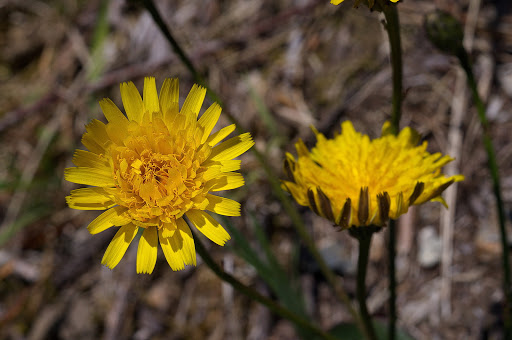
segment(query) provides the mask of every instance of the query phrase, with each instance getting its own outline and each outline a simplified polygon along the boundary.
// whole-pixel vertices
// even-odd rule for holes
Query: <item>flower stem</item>
[[[163,20],[160,14],[153,1],[154,0],[139,0],[150,14],[154,21],[170,44],[173,50],[178,56],[183,63],[192,75],[197,83],[206,87],[206,83],[204,79],[194,66],[192,62],[185,52],[174,38],[169,28]],[[212,94],[217,97],[212,91],[208,89],[208,91],[212,96]],[[221,104],[219,97],[214,100]]]
[[[399,130],[399,123],[401,116],[402,94],[402,54],[401,49],[400,28],[398,12],[396,5],[386,5],[383,11],[386,21],[386,29],[388,36],[390,47],[390,56],[392,68],[392,82],[393,86],[392,101],[392,112],[391,123],[395,134],[397,134]]]
[[[324,277],[333,290],[338,299],[345,304],[359,329],[360,329],[367,340],[372,340],[371,335],[365,326],[361,317],[354,308],[349,298],[341,286],[336,283],[336,279],[333,273],[316,247],[313,240],[307,231],[305,226],[296,209],[295,208],[290,216],[292,218],[295,227],[300,237],[317,263]],[[283,204],[290,204],[291,205],[289,200],[283,202]]]
[[[289,310],[283,307],[272,300],[240,282],[234,277],[224,271],[211,257],[198,237],[194,233],[194,239],[196,251],[201,257],[206,265],[222,280],[229,284],[234,288],[251,299],[264,305],[276,314],[291,321],[300,327],[309,330],[313,332],[323,339],[330,340],[336,340],[336,337],[322,330],[306,320]]]
[[[399,130],[399,123],[401,115],[402,95],[402,59],[399,17],[396,5],[386,5],[383,12],[386,20],[386,30],[389,38],[391,59],[393,91],[392,98],[392,112],[391,123],[394,134],[397,134]],[[396,336],[396,322],[397,318],[396,305],[396,271],[395,267],[396,249],[396,222],[392,219],[389,224],[388,258],[389,264],[389,311],[388,336],[388,340],[394,340]]]
[[[360,317],[354,308],[348,296],[341,286],[337,285],[334,274],[329,268],[317,249],[313,241],[309,235],[298,211],[290,199],[281,188],[279,179],[261,153],[255,148],[250,149],[263,167],[273,191],[276,196],[282,202],[283,207],[290,217],[299,235],[318,264],[322,273],[333,290],[337,298],[345,305],[359,327],[364,331]],[[174,37],[162,18],[158,10],[154,4],[153,0],[138,0],[143,3],[157,25],[171,45],[174,51],[192,74],[197,82],[208,89],[207,94],[220,105],[224,107],[223,102],[217,94],[207,86],[205,81]],[[239,122],[229,112],[225,114],[237,127],[241,131]]]
[[[512,339],[512,284],[509,257],[509,253],[507,232],[505,226],[505,215],[501,191],[501,187],[497,162],[493,144],[489,131],[489,124],[486,115],[486,109],[478,93],[477,86],[472,70],[468,55],[465,49],[461,48],[457,54],[460,63],[466,74],[468,83],[477,109],[479,119],[482,126],[483,134],[483,142],[488,158],[488,166],[491,174],[499,221],[500,234],[502,246],[502,263],[504,276],[503,279],[503,285],[505,300],[504,313],[503,317],[504,321],[504,330],[505,334],[504,339]]]
[[[388,340],[394,340],[396,335],[396,322],[397,318],[396,305],[396,270],[395,266],[396,250],[396,220],[389,220],[389,227],[388,254],[389,270],[389,313]]]
[[[377,338],[367,306],[366,301],[366,285],[365,285],[371,239],[374,231],[372,226],[368,227],[359,227],[358,230],[349,230],[351,233],[359,242],[358,264],[357,271],[357,281],[356,294],[364,326],[371,340],[377,340]]]

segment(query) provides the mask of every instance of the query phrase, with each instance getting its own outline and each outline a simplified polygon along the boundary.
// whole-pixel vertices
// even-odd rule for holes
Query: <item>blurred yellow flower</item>
[[[92,186],[74,190],[65,198],[70,208],[84,210],[106,210],[89,224],[88,229],[91,234],[96,234],[114,226],[120,227],[103,256],[102,263],[112,269],[118,264],[140,228],[144,229],[138,245],[136,273],[152,273],[156,262],[158,240],[172,270],[181,270],[186,265],[196,265],[196,257],[193,236],[183,216],[187,217],[197,229],[214,242],[222,246],[230,237],[226,231],[206,210],[228,216],[240,216],[240,204],[233,200],[208,193],[233,189],[245,184],[241,174],[236,172],[240,167],[241,161],[232,159],[246,152],[254,143],[248,132],[222,142],[235,128],[234,124],[210,134],[217,122],[222,108],[215,102],[197,119],[206,93],[205,88],[194,84],[180,111],[179,106],[179,79],[166,79],[158,95],[154,77],[146,77],[144,83],[143,99],[132,82],[121,84],[120,89],[126,117],[109,98],[99,102],[108,124],[94,120],[88,125],[81,141],[89,151],[77,150],[72,161],[77,166],[65,169],[65,179],[71,182]]]
[[[331,2],[330,3],[334,5],[338,5],[345,0],[331,0]],[[390,0],[390,1],[395,3],[399,1],[400,0]],[[375,0],[371,1],[370,1],[372,5]],[[355,2],[358,3],[361,1],[361,0],[357,1]]]
[[[314,129],[318,143],[310,152],[300,139],[296,144],[298,160],[287,152],[284,168],[289,180],[282,181],[283,188],[289,192],[300,205],[309,206],[315,213],[326,218],[345,229],[354,226],[384,226],[389,218],[395,219],[408,211],[409,206],[421,204],[427,201],[444,201],[440,195],[451,183],[464,180],[462,175],[446,177],[441,173],[441,168],[453,159],[448,156],[443,156],[439,153],[431,154],[426,151],[427,141],[418,146],[419,135],[410,128],[403,129],[398,136],[388,133],[390,124],[386,122],[382,129],[383,133],[381,137],[371,141],[367,135],[363,135],[355,131],[351,122],[347,121],[342,124],[342,132],[330,140]]]

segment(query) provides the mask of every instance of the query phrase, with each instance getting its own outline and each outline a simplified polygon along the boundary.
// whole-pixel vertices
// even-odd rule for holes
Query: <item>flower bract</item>
[[[116,267],[140,229],[142,231],[138,245],[136,269],[138,273],[151,273],[155,267],[158,242],[172,270],[181,270],[186,265],[196,265],[196,257],[193,236],[184,216],[201,232],[215,243],[222,245],[231,238],[226,231],[207,211],[228,216],[240,216],[240,203],[211,193],[219,191],[234,189],[244,185],[244,179],[238,171],[242,161],[233,159],[248,150],[254,143],[248,132],[223,141],[235,128],[234,123],[211,134],[221,114],[221,107],[215,102],[197,119],[206,93],[205,88],[195,84],[179,109],[179,79],[166,79],[158,95],[154,77],[146,77],[142,98],[133,82],[121,84],[120,89],[126,117],[110,99],[104,99],[99,103],[108,123],[95,120],[88,124],[81,143],[89,150],[76,150],[72,162],[77,166],[65,169],[65,177],[67,181],[91,186],[74,190],[65,198],[71,208],[83,210],[106,210],[89,224],[88,229],[91,234],[97,234],[113,226],[119,227],[101,262],[110,268]]]
[[[440,195],[451,183],[464,180],[462,175],[446,177],[441,173],[441,168],[453,159],[438,153],[431,154],[426,151],[427,145],[426,141],[418,146],[419,136],[413,129],[405,128],[396,136],[390,133],[389,123],[384,124],[382,136],[373,140],[355,131],[351,122],[347,121],[342,124],[342,133],[329,140],[322,134],[314,130],[317,138],[317,144],[310,152],[300,139],[296,144],[298,159],[287,152],[284,167],[288,180],[281,181],[283,188],[289,192],[300,205],[309,206],[313,211],[345,229],[355,226],[384,226],[389,218],[395,219],[408,211],[409,206],[421,204],[428,201],[438,201],[445,203]]]

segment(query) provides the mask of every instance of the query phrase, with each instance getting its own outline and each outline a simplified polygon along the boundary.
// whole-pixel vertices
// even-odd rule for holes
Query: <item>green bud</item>
[[[449,13],[437,10],[438,11],[425,15],[425,27],[428,38],[435,46],[445,53],[457,56],[464,50],[463,43],[463,32],[461,24]]]

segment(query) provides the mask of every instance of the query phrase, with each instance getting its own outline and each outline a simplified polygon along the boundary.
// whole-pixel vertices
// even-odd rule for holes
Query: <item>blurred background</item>
[[[146,10],[138,3],[119,0],[66,1],[0,0],[0,339],[297,339],[295,327],[222,283],[198,257],[198,266],[173,273],[161,252],[153,275],[135,274],[136,243],[132,244],[121,263],[112,271],[99,263],[115,229],[91,236],[85,228],[99,212],[69,210],[63,198],[78,185],[64,181],[63,174],[80,142],[86,123],[95,118],[105,121],[97,101],[107,96],[122,108],[118,83],[131,80],[142,90],[143,76],[155,75],[158,87],[166,77],[179,77],[183,100],[194,80],[174,53]],[[404,56],[404,104],[401,125],[416,128],[429,143],[428,151],[447,153],[456,159],[447,171],[465,174],[466,178],[447,198],[450,210],[437,203],[428,203],[400,218],[397,256],[399,325],[416,339],[499,339],[503,295],[496,210],[478,120],[456,60],[439,52],[427,41],[423,26],[424,15],[438,9],[449,11],[465,25],[465,45],[471,52],[480,91],[487,108],[502,178],[503,192],[509,223],[512,192],[512,4],[507,0],[485,1],[475,0],[435,1],[405,0],[398,3]],[[294,152],[294,143],[301,137],[310,148],[315,142],[310,124],[329,137],[340,131],[340,122],[351,119],[357,130],[376,138],[384,121],[390,117],[392,87],[387,36],[379,15],[362,6],[353,10],[351,0],[334,7],[326,0],[203,0],[195,1],[158,1],[157,7],[176,38],[211,87],[224,102],[223,110],[236,117],[253,136],[266,161],[282,179],[284,151]],[[337,302],[306,250],[302,247],[289,218],[271,190],[262,167],[250,151],[241,157],[246,186],[226,194],[242,203],[242,216],[229,220],[249,241],[256,253],[263,254],[262,247],[253,236],[256,228],[264,234],[285,274],[299,284],[308,311],[325,330],[350,318],[344,306]],[[350,295],[355,294],[356,245],[346,232],[339,232],[330,223],[303,207],[299,209],[318,247]],[[367,280],[369,309],[377,319],[386,320],[388,313],[386,231],[374,237]],[[222,247],[206,242],[217,262],[244,283],[271,297],[275,296],[257,271],[238,255],[236,240]],[[223,115],[217,129],[230,123]]]

